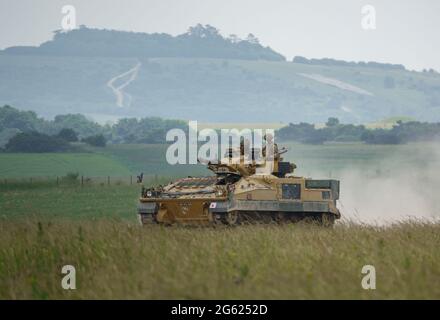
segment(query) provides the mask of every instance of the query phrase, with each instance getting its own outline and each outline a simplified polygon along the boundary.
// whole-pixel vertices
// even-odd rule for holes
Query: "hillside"
[[[98,120],[103,121],[123,116],[158,116],[166,118],[189,119],[211,122],[296,122],[305,121],[314,123],[325,122],[328,117],[338,117],[342,122],[361,123],[371,122],[391,117],[408,117],[423,121],[440,121],[440,75],[434,71],[426,72],[407,71],[403,66],[372,63],[343,63],[333,59],[310,60],[300,57],[294,58],[295,62],[285,61],[284,57],[267,47],[262,46],[254,36],[244,40],[222,37],[214,27],[195,27],[185,34],[175,37],[163,34],[143,34],[82,28],[68,33],[56,33],[54,39],[36,47],[13,47],[0,52],[0,104],[9,104],[25,110],[33,110],[47,117],[65,113],[84,113]]]

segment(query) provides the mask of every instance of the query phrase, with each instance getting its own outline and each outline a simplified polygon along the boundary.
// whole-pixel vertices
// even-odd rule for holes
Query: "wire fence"
[[[124,176],[96,176],[74,175],[67,175],[65,176],[37,177],[4,178],[0,178],[0,188],[4,189],[8,189],[16,187],[37,187],[50,186],[54,187],[75,186],[79,187],[98,186],[134,186],[138,185],[138,178],[136,175]],[[153,185],[166,184],[173,179],[168,177],[164,177],[156,175],[144,175],[143,177],[142,184],[147,185]]]

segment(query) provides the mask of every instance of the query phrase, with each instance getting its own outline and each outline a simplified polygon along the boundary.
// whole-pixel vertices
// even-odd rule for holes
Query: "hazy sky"
[[[78,23],[93,27],[144,32],[163,32],[175,35],[183,33],[191,26],[197,23],[210,24],[218,28],[223,35],[235,34],[243,38],[249,33],[255,34],[263,45],[268,45],[285,56],[290,60],[295,55],[317,58],[327,57],[348,60],[377,61],[403,64],[411,69],[433,68],[440,71],[440,1],[436,0],[255,0],[65,0],[0,0],[0,48],[16,45],[36,45],[51,38],[52,31],[60,28],[63,15],[61,9],[63,5],[75,5]],[[373,5],[376,11],[376,30],[364,30],[361,26],[361,10],[364,5]]]

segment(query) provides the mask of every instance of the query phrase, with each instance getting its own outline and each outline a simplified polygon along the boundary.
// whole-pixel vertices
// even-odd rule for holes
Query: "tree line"
[[[52,120],[47,120],[38,116],[34,111],[22,111],[7,105],[0,107],[0,146],[4,151],[17,152],[40,152],[63,151],[72,149],[72,142],[83,142],[96,147],[103,147],[108,143],[164,143],[166,132],[173,128],[187,129],[187,122],[179,120],[167,120],[155,117],[149,117],[140,119],[134,118],[124,118],[113,124],[100,125],[81,114],[58,115]]]
[[[366,62],[360,61],[358,62],[341,60],[329,58],[316,59],[314,58],[308,59],[302,56],[295,56],[291,62],[312,65],[338,66],[348,66],[353,67],[357,66],[364,67],[376,68],[392,70],[406,70],[404,66],[400,64],[396,64],[373,62],[374,61]],[[434,73],[434,70],[430,71]]]
[[[253,34],[249,34],[245,39],[241,39],[235,35],[222,36],[219,30],[212,26],[198,24],[189,28],[187,32],[176,36],[163,33],[156,33],[152,34],[100,29],[88,28],[82,25],[77,29],[67,32],[60,30],[55,31],[53,39],[44,43],[37,47],[27,46],[18,46],[5,49],[3,54],[43,55],[94,56],[129,57],[193,57],[256,60],[284,61],[285,57],[266,46],[262,46]]]
[[[3,151],[16,152],[46,152],[71,150],[75,142],[82,142],[97,147],[105,147],[107,143],[119,144],[132,143],[160,144],[165,142],[166,133],[171,129],[178,128],[187,131],[187,123],[182,120],[169,120],[156,117],[136,118],[124,118],[113,124],[100,125],[80,114],[57,115],[52,121],[39,117],[32,111],[22,111],[7,105],[0,107],[0,147]],[[369,144],[400,144],[410,142],[440,140],[440,123],[432,123],[412,121],[405,122],[399,121],[390,129],[369,129],[363,125],[343,124],[336,118],[329,118],[325,127],[319,128],[312,124],[303,122],[296,124],[290,123],[276,132],[277,139],[283,141],[296,141],[308,144],[321,144],[327,142],[363,142]]]
[[[279,140],[296,141],[308,144],[321,144],[325,142],[363,142],[369,144],[402,144],[410,142],[415,142],[440,140],[440,123],[433,123],[413,121],[404,122],[399,121],[390,129],[376,128],[378,129],[369,129],[363,125],[341,124],[337,118],[329,118],[324,128],[316,128],[315,125],[303,122],[298,124],[289,123],[289,125],[278,130],[276,135]]]
[[[74,130],[67,128],[63,128],[57,135],[50,135],[34,131],[18,133],[10,138],[4,147],[5,151],[12,152],[50,152],[67,151],[73,149],[70,143],[79,141],[78,136]],[[81,138],[81,141],[92,146],[99,147],[106,147],[106,139],[102,134]]]

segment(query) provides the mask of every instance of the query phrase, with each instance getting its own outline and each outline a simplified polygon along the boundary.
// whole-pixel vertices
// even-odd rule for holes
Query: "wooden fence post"
[[[108,176],[107,179],[107,184],[109,187],[110,183],[110,176]]]
[[[83,186],[84,182],[84,178],[85,177],[81,176],[81,186]]]
[[[132,185],[132,175],[130,175],[130,185]]]

